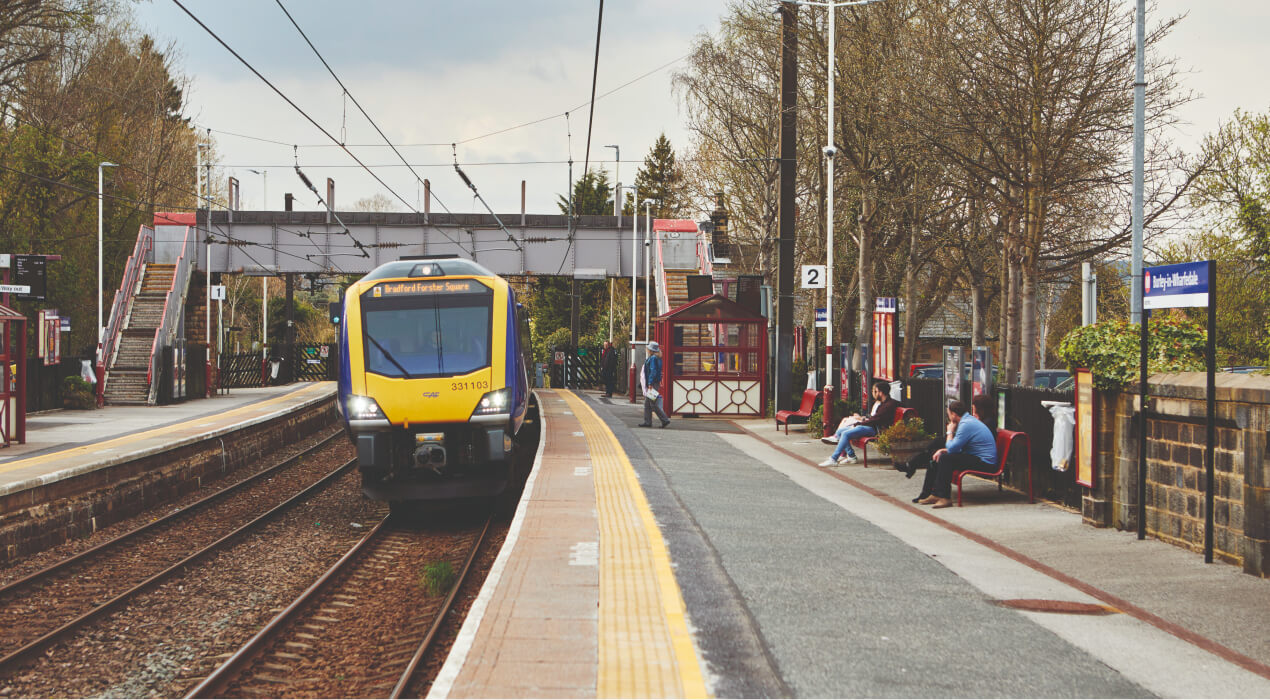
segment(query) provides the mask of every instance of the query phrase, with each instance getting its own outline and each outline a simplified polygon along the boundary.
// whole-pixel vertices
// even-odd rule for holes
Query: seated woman
[[[959,401],[951,401],[948,407],[950,424],[956,425],[952,438],[932,456],[933,462],[928,468],[922,492],[914,502],[940,508],[951,506],[951,482],[954,471],[969,470],[995,471],[997,457],[995,432],[980,420],[981,416],[989,415],[992,408],[992,398],[986,395],[980,395],[973,398],[971,413],[966,413],[964,404]]]
[[[889,396],[890,384],[884,381],[876,381],[872,386],[871,391],[874,401],[868,416],[854,415],[843,419],[833,437],[822,438],[823,442],[837,445],[831,457],[818,465],[824,467],[855,463],[858,461],[850,443],[856,439],[875,436],[893,424],[899,403]]]

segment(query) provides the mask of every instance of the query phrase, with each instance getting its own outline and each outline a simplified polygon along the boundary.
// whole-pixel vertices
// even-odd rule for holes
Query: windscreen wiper
[[[405,377],[411,377],[411,373],[402,366],[393,356],[393,355],[368,333],[364,336],[373,343],[384,355],[388,360],[400,370]]]

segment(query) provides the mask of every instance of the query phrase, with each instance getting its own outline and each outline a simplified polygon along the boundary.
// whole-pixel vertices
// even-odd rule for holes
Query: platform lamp
[[[653,234],[651,212],[651,206],[655,201],[651,199],[643,200],[646,215],[645,236],[644,240],[645,256],[646,289],[645,300],[645,342],[651,340],[650,335],[651,291],[651,275],[650,252],[651,239]]]
[[[118,166],[112,162],[104,161],[99,163],[98,172],[98,199],[97,268],[97,325],[98,329],[97,358],[99,363],[105,359],[101,357],[102,346],[104,339],[103,310],[103,232],[104,168]]]
[[[268,210],[267,199],[267,171],[247,168],[247,173],[248,172],[262,176],[262,197],[261,210]]]

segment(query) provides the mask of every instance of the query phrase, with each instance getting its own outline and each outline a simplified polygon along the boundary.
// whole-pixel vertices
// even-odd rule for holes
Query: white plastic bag
[[[1053,440],[1050,456],[1053,469],[1057,471],[1068,471],[1074,446],[1075,408],[1069,404],[1056,404],[1048,407],[1054,421]]]
[[[81,360],[81,377],[83,380],[91,385],[95,385],[96,381],[95,371],[93,369],[91,360]]]

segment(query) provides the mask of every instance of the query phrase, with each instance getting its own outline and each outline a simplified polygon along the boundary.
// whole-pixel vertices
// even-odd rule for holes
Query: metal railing
[[[141,274],[145,264],[152,258],[154,242],[154,229],[142,226],[132,254],[128,259],[125,266],[123,280],[114,298],[108,323],[103,337],[99,342],[99,351],[96,368],[97,378],[97,401],[99,406],[104,403],[104,388],[106,367],[110,364],[117,349],[125,313],[131,303],[141,281]]]
[[[663,256],[663,239],[659,232],[654,231],[654,235],[656,243],[656,254],[654,257],[654,274],[658,287],[658,315],[664,315],[670,310],[669,293],[666,282],[666,273]]]
[[[174,342],[182,320],[189,280],[196,261],[195,257],[197,237],[192,227],[187,227],[181,251],[175,265],[171,285],[166,295],[162,319],[152,344],[147,381],[149,385],[148,403],[154,403],[157,397],[158,383],[160,376],[159,368],[161,360],[159,349]]]

